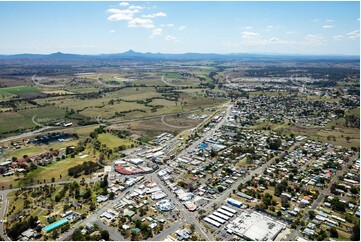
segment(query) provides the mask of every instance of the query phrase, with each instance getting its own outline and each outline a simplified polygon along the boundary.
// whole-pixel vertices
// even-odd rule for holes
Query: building
[[[262,214],[258,212],[243,212],[235,219],[231,223],[227,225],[227,229],[231,231],[233,234],[237,235],[246,240],[261,241],[269,241],[274,240],[281,231],[286,228],[286,224],[280,221],[270,217]]]
[[[243,205],[243,203],[237,200],[230,198],[229,198],[225,201],[227,201],[227,203],[236,207],[239,208]]]
[[[44,232],[48,233],[49,232],[66,224],[69,222],[68,219],[64,218],[65,219],[60,220],[49,225],[43,228]]]

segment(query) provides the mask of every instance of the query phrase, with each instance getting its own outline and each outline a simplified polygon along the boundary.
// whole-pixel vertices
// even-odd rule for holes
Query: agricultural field
[[[99,134],[97,138],[100,142],[100,143],[105,145],[109,148],[112,149],[117,147],[122,146],[129,148],[133,145],[134,146],[136,146],[136,143],[132,140],[128,138],[120,138],[112,134],[108,133],[103,133],[105,134]]]
[[[28,93],[35,93],[40,91],[36,88],[28,86],[18,86],[16,87],[12,87],[0,88],[1,93],[2,92],[5,92],[10,94],[17,95]]]
[[[0,132],[8,132],[14,130],[21,130],[25,129],[34,128],[37,126],[31,119],[36,115],[36,121],[42,123],[50,122],[52,120],[60,119],[64,118],[65,114],[65,110],[60,109],[55,107],[39,107],[41,108],[26,109],[21,111],[13,112],[15,111],[1,113],[0,126]]]

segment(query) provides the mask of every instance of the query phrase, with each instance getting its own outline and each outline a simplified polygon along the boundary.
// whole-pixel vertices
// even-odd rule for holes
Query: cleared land
[[[136,143],[132,140],[128,138],[120,138],[112,134],[108,133],[104,133],[99,135],[98,135],[97,139],[103,144],[112,149],[116,147],[123,146],[130,148],[131,146],[132,145],[136,146]]]

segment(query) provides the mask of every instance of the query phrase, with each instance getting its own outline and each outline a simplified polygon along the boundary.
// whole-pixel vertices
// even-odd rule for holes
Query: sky
[[[127,2],[0,2],[0,54],[36,53],[45,54],[57,52],[81,54],[119,53],[131,50],[139,52],[184,53],[188,52],[207,53],[248,53],[338,55],[360,55],[360,1],[343,2],[179,2],[129,1]]]

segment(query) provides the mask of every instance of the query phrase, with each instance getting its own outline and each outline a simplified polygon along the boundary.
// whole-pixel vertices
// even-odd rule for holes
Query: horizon
[[[360,56],[360,5],[359,1],[342,2],[155,2],[131,2],[0,2],[0,27],[4,35],[0,40],[0,53],[4,55],[25,54],[45,54],[58,52],[85,55],[94,55],[125,52],[130,49],[143,53],[166,53],[170,54],[191,53],[213,53],[217,54],[238,53],[285,55],[345,55]]]
[[[277,56],[315,56],[315,57],[319,56],[323,56],[327,57],[328,56],[333,57],[331,56],[344,57],[360,57],[360,54],[314,54],[292,53],[284,53],[250,52],[226,52],[222,53],[218,52],[179,52],[175,53],[165,52],[152,52],[148,51],[144,52],[130,49],[122,52],[104,53],[98,53],[80,54],[68,52],[63,52],[59,51],[46,53],[22,53],[6,54],[0,53],[0,56],[8,56],[8,57],[20,55],[42,55],[47,56],[57,54],[71,55],[88,56],[114,55],[120,54],[124,54],[130,52],[141,54],[153,54],[174,55],[195,54],[208,55],[206,54],[213,55],[211,54],[218,55],[254,55]]]

